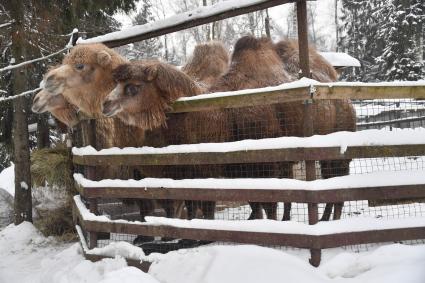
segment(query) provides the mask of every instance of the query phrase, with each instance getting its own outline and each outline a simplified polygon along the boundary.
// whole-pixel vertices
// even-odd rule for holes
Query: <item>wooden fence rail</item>
[[[293,189],[284,186],[278,189],[259,188],[251,189],[239,188],[236,183],[234,188],[200,188],[195,186],[190,188],[136,186],[103,186],[83,184],[76,182],[76,187],[82,197],[87,199],[89,207],[85,209],[75,204],[74,211],[79,224],[88,235],[90,249],[96,247],[97,241],[102,233],[120,233],[138,235],[168,237],[212,241],[224,241],[268,245],[283,245],[311,249],[312,263],[316,267],[320,262],[320,249],[356,244],[419,239],[425,237],[425,225],[419,224],[415,226],[410,223],[383,229],[368,229],[364,231],[347,231],[317,235],[311,234],[270,233],[251,231],[178,227],[169,225],[145,224],[130,222],[99,221],[85,217],[87,212],[81,214],[81,209],[89,211],[94,215],[98,213],[98,201],[102,199],[160,199],[251,202],[295,202],[308,204],[309,220],[310,226],[316,226],[318,218],[318,204],[363,200],[392,200],[425,198],[425,183],[366,187],[352,187],[342,186],[337,188],[316,190],[308,189]],[[95,176],[95,166],[148,166],[181,165],[224,164],[306,161],[311,165],[320,160],[348,160],[358,158],[373,158],[419,156],[425,155],[425,145],[422,140],[414,144],[392,144],[378,145],[374,144],[349,146],[342,151],[340,146],[320,147],[277,148],[269,149],[241,150],[225,152],[199,152],[124,154],[81,153],[73,155],[73,163],[86,168],[86,178],[91,179]],[[342,84],[328,85],[319,84],[288,89],[262,90],[252,90],[244,92],[206,95],[179,100],[173,106],[173,113],[240,107],[299,101],[308,101],[313,102],[323,99],[392,99],[396,98],[425,99],[425,85],[357,85],[347,86]],[[306,107],[306,116],[310,107]],[[313,167],[310,173],[315,172]]]
[[[357,99],[361,100],[370,99],[425,99],[425,84],[401,85],[397,83],[388,83],[387,85],[371,84],[352,85],[333,83],[335,84],[311,84],[313,85],[290,88],[284,85],[280,87],[243,91],[223,93],[219,95],[215,94],[206,94],[178,100],[172,106],[171,113],[175,113],[204,111],[228,108],[235,108],[264,105],[300,101],[300,102],[311,99],[316,100],[341,99]]]

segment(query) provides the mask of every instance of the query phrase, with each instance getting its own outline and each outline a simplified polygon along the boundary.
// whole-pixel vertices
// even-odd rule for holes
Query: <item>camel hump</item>
[[[181,70],[194,80],[207,85],[211,85],[228,70],[230,61],[229,54],[222,42],[214,41],[209,42],[196,45],[192,55],[185,66]]]
[[[237,54],[246,50],[258,50],[267,47],[271,48],[272,44],[272,41],[268,38],[265,37],[257,38],[253,36],[248,35],[241,38],[237,41],[234,47],[234,53],[232,54]]]

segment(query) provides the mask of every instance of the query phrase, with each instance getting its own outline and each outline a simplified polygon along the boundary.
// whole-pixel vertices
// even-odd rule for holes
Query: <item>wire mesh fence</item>
[[[146,145],[164,146],[171,144],[236,141],[246,139],[256,139],[286,136],[304,136],[304,104],[300,102],[276,105],[242,108],[210,112],[205,112],[201,115],[189,113],[170,114],[168,128],[147,133]],[[394,131],[400,129],[425,127],[425,101],[408,99],[387,100],[366,100],[350,102],[341,100],[331,101],[322,100],[314,103],[312,109],[314,134],[326,134],[335,132],[374,129],[384,129]],[[100,215],[106,215],[111,219],[121,219],[143,221],[144,216],[153,216],[172,217],[185,219],[198,218],[225,220],[245,220],[255,218],[271,218],[279,220],[284,219],[285,207],[283,203],[256,204],[244,202],[218,202],[147,200],[134,200],[108,199],[100,201],[98,207]],[[136,179],[148,177],[157,177],[177,179],[210,178],[291,178],[306,180],[305,162],[279,162],[165,166],[148,166],[133,168],[129,176]],[[323,179],[347,175],[357,175],[385,171],[423,170],[425,166],[425,156],[420,156],[367,158],[348,160],[316,161],[316,179]],[[425,204],[420,199],[392,201],[372,201],[365,200],[344,202],[341,219],[363,216],[381,219],[392,219],[425,216]],[[152,247],[152,243],[158,243],[159,238],[141,238],[137,235],[111,234],[108,239],[98,240],[98,246],[102,247],[113,241],[125,241],[142,245],[149,243],[148,251],[166,252],[171,249],[195,246],[200,243],[188,242],[179,242],[175,239],[166,239],[170,245]],[[306,203],[292,203],[289,220],[308,224],[308,211]],[[368,249],[374,244],[347,246],[350,250],[358,251]],[[323,214],[326,204],[319,204],[319,215]],[[424,243],[423,239],[408,243]]]

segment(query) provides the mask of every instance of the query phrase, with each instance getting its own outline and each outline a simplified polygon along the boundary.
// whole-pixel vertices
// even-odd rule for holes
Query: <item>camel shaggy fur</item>
[[[255,38],[251,36],[245,36],[238,40],[234,48],[231,61],[230,69],[210,88],[209,92],[232,91],[254,88],[258,88],[278,85],[291,80],[290,76],[285,70],[282,62],[277,54],[271,41],[266,38]],[[226,110],[232,129],[230,140],[255,139],[277,137],[282,135],[279,120],[273,105],[260,106],[239,108]],[[235,178],[276,177],[281,177],[292,178],[292,163],[285,162],[285,163],[237,164],[237,170],[232,170],[233,166],[229,166],[227,177]],[[252,210],[249,219],[254,219],[263,218],[262,211],[263,206],[268,218],[277,219],[277,203],[250,203]],[[289,212],[285,206],[285,215]]]
[[[228,126],[225,115],[221,111],[166,114],[172,103],[180,97],[197,95],[202,93],[202,88],[190,77],[171,65],[154,60],[146,60],[121,65],[113,71],[113,76],[117,83],[116,87],[107,97],[103,105],[103,113],[107,116],[116,116],[124,122],[147,130],[145,144],[158,147],[173,144],[180,144],[210,142],[221,142],[226,140]],[[199,177],[200,171],[204,177],[217,177],[218,173],[214,167],[206,166],[195,167],[191,166],[179,166],[175,168],[168,168],[164,167],[162,172],[157,172],[163,177],[178,179]],[[197,208],[201,209],[204,218],[214,219],[215,202],[198,202],[186,201],[189,219],[195,218]]]
[[[86,45],[78,45],[72,49],[70,53],[64,58],[62,65],[49,70],[44,79],[45,85],[44,93],[49,94],[51,102],[62,97],[78,111],[82,112],[87,116],[96,118],[95,129],[96,143],[95,148],[99,149],[113,147],[138,147],[144,145],[145,135],[145,131],[137,127],[132,127],[118,119],[104,117],[101,111],[101,102],[117,84],[112,77],[112,70],[127,61],[114,51],[101,44],[88,44]],[[106,177],[111,178],[137,178],[139,174],[136,169],[125,166],[111,168],[98,168],[96,179],[102,179]],[[153,211],[156,202],[149,200],[141,200],[139,204],[142,218]],[[168,207],[169,203],[163,202],[159,202],[162,207],[167,211],[173,211],[174,208]],[[38,106],[38,100],[34,102]]]
[[[313,122],[314,134],[325,135],[337,131],[356,131],[356,117],[354,108],[350,100],[346,99],[344,100],[317,100],[313,105]],[[282,133],[286,136],[304,136],[303,130],[304,118],[304,105],[300,102],[277,104],[277,110],[281,119]],[[300,69],[298,42],[290,40],[283,40],[275,44],[275,48],[281,59],[284,65],[285,70],[293,77],[297,77]],[[335,70],[314,48],[309,48],[309,59],[312,78],[321,82],[333,82],[337,80],[337,74]],[[337,176],[349,175],[349,164],[351,160],[333,160],[329,161],[320,161],[322,178],[326,179]],[[327,204],[321,220],[329,220],[332,209],[332,205],[335,207],[334,214],[334,219],[339,219],[342,212],[342,203]]]
[[[221,42],[217,42],[213,41],[208,43],[198,44],[195,48],[192,55],[189,59],[185,66],[183,66],[182,71],[190,77],[199,83],[203,84],[203,88],[207,88],[215,84],[218,79],[228,70],[229,64],[229,53]]]

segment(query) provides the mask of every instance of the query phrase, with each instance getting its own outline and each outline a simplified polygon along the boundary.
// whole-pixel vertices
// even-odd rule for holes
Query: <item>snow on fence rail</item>
[[[425,81],[409,82],[360,83],[347,82],[327,83],[320,83],[310,79],[304,78],[297,81],[283,84],[278,86],[229,92],[214,93],[182,98],[176,101],[173,105],[171,112],[174,113],[200,111],[228,108],[246,107],[256,105],[261,105],[299,101],[303,101],[311,99],[323,100],[332,99],[394,99],[410,98],[417,99],[425,98]]]
[[[143,25],[137,25],[127,29],[115,32],[84,40],[80,38],[77,43],[102,43],[110,47],[115,47],[148,39],[193,27],[236,16],[284,4],[297,2],[297,0],[239,0],[237,1],[231,0],[229,1],[222,1],[210,6],[200,7],[194,10],[172,16],[165,19]]]
[[[84,204],[76,205],[76,214],[84,231],[88,231],[89,245],[93,249],[105,234],[116,233],[179,238],[210,241],[231,241],[235,242],[278,245],[311,248],[313,261],[316,266],[320,261],[320,249],[324,248],[354,244],[423,238],[425,228],[418,224],[423,216],[389,221],[380,219],[363,220],[373,228],[363,231],[342,231],[338,234],[312,235],[278,234],[261,231],[221,229],[204,229],[205,225],[214,225],[219,222],[166,220],[158,218],[149,218],[145,224],[120,220],[111,220],[105,216],[87,217],[95,214],[102,205],[101,201],[107,199],[162,199],[216,201],[226,201],[238,204],[248,201],[308,203],[309,219],[317,219],[319,203],[353,202],[361,200],[371,201],[408,199],[412,201],[425,198],[425,175],[422,169],[415,171],[385,172],[339,177],[309,182],[289,179],[196,179],[175,181],[170,179],[116,180],[90,181],[97,166],[135,166],[228,164],[333,160],[348,160],[358,158],[399,157],[414,158],[425,154],[425,135],[423,129],[406,129],[397,131],[381,130],[370,130],[358,132],[341,132],[304,138],[288,137],[209,144],[176,145],[160,148],[151,147],[95,150],[90,147],[73,149],[73,164],[85,166],[87,176],[75,175],[76,187],[83,198],[87,199],[91,214],[81,212],[88,211]],[[296,82],[275,87],[224,93],[207,94],[181,99],[174,104],[173,112],[186,112],[269,104],[293,101],[328,99],[425,99],[425,82],[399,82],[374,84],[354,83],[341,83],[323,84],[306,78]],[[357,225],[356,219],[337,220],[331,225]],[[295,223],[291,222],[285,223],[274,222],[286,229]],[[227,224],[235,228],[240,224],[232,224],[228,220]],[[417,228],[407,223],[417,223]],[[200,224],[191,227],[194,222]],[[314,224],[310,229],[317,229]],[[247,221],[246,227],[251,227]]]
[[[277,245],[286,245],[301,248],[319,249],[337,247],[344,245],[401,240],[408,240],[420,238],[425,231],[425,217],[419,217],[412,219],[402,219],[382,220],[370,218],[346,219],[329,222],[322,222],[315,225],[309,225],[290,221],[262,220],[239,221],[201,220],[190,220],[168,219],[153,217],[146,217],[146,222],[119,220],[111,220],[105,216],[97,216],[86,208],[80,197],[76,196],[74,200],[74,214],[85,231],[93,233],[99,232],[120,233],[134,233],[149,236],[166,236],[171,237],[182,236],[187,239],[221,241],[236,241],[242,243]]]

